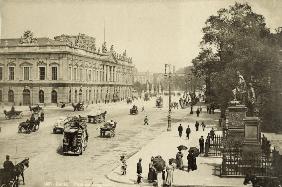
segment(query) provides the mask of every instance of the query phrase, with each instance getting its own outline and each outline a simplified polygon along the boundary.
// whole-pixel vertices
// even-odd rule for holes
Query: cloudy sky
[[[163,72],[165,63],[172,63],[178,68],[191,64],[191,60],[196,57],[199,51],[199,43],[202,36],[201,29],[204,25],[205,20],[219,9],[234,4],[234,0],[125,0],[109,0],[107,1],[97,0],[11,0],[0,0],[1,26],[1,38],[17,38],[21,36],[23,32],[28,29],[33,31],[36,37],[47,37],[52,38],[57,35],[63,34],[74,34],[83,33],[95,37],[97,42],[97,46],[100,47],[103,40],[104,26],[105,21],[106,35],[106,41],[109,47],[112,43],[115,47],[116,51],[121,52],[126,48],[128,55],[133,57],[134,63],[139,71]],[[266,18],[267,26],[273,30],[282,25],[282,1],[278,0],[250,0],[248,1],[256,13],[263,14]],[[239,2],[245,2],[245,0],[239,0]]]

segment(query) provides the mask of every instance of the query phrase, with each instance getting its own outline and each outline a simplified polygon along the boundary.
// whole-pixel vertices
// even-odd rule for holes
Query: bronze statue
[[[245,103],[246,99],[246,83],[244,78],[238,70],[237,73],[238,79],[237,86],[232,91],[234,95],[234,101],[240,101],[241,103]]]

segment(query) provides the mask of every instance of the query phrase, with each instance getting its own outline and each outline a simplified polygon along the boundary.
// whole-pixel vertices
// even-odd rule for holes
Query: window
[[[82,68],[80,68],[80,73],[79,77],[80,75],[80,80],[82,81],[83,74],[82,73]]]
[[[14,94],[13,90],[9,90],[8,93],[8,102],[14,102]]]
[[[77,80],[77,68],[74,68],[73,71],[73,75],[74,75],[73,79],[76,80]]]
[[[0,90],[0,102],[2,102],[3,101],[2,96],[3,98],[2,90]]]
[[[45,91],[41,90],[39,92],[39,103],[44,103],[44,92]]]
[[[57,80],[57,67],[52,67],[52,80]]]
[[[14,80],[14,67],[9,67],[9,80]]]
[[[57,92],[54,90],[52,90],[51,95],[51,103],[57,103]]]
[[[23,67],[23,79],[26,80],[30,80],[30,67]]]
[[[68,76],[69,80],[72,80],[72,67],[69,67],[69,73],[68,71],[69,75]]]
[[[88,81],[92,81],[92,77],[90,76],[92,75],[91,72],[92,74],[91,70],[89,70],[88,79]]]
[[[3,67],[0,67],[0,80],[3,80]]]
[[[39,79],[41,80],[45,80],[46,74],[46,68],[44,67],[39,67]]]

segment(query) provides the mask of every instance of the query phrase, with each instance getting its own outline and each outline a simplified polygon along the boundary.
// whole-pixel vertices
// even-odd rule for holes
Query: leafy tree
[[[224,116],[229,101],[233,99],[232,89],[234,89],[237,83],[236,74],[237,69],[241,72],[247,82],[252,82],[255,89],[256,94],[260,101],[259,105],[260,109],[265,108],[269,100],[269,79],[272,75],[271,72],[277,67],[278,57],[278,46],[274,36],[266,26],[264,16],[254,13],[248,4],[236,3],[230,7],[218,10],[217,14],[209,17],[206,22],[205,26],[202,30],[204,34],[201,43],[201,50],[198,56],[192,62],[194,66],[193,73],[197,76],[204,77],[207,86],[206,93],[208,99],[212,102],[214,101],[220,104],[222,113]]]

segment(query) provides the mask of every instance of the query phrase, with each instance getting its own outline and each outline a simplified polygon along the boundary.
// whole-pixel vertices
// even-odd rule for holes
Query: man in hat
[[[144,121],[144,125],[149,125],[148,120],[148,118],[146,114]]]
[[[141,183],[142,175],[142,168],[141,161],[142,163],[142,158],[139,158],[139,162],[137,164],[137,182],[138,184]]]
[[[5,181],[4,181],[6,185],[8,182],[9,182],[12,177],[13,172],[14,168],[14,164],[10,161],[10,156],[8,155],[6,155],[6,161],[4,161],[3,165],[4,171],[6,178],[5,176]]]
[[[181,124],[180,124],[178,128],[179,135],[180,139],[182,136],[183,128]]]
[[[190,130],[189,124],[186,130],[186,136],[188,140],[191,132],[191,128]]]
[[[204,153],[204,139],[202,135],[200,139],[199,139],[200,153]]]

